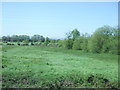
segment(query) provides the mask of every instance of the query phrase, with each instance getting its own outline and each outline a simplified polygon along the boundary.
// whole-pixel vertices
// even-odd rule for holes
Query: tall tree
[[[47,46],[49,44],[50,40],[47,36],[45,40],[45,45]]]
[[[91,35],[90,44],[90,50],[93,52],[98,52],[96,53],[105,52],[109,52],[109,51],[111,47],[110,46],[110,42],[109,42],[111,37],[113,37],[113,34],[114,28],[109,26],[104,26],[99,28],[93,33],[92,37]]]
[[[71,33],[73,40],[74,40],[80,36],[80,32],[76,29],[74,29]]]
[[[73,38],[72,39],[74,40],[80,36],[80,32],[76,29],[75,29],[71,31],[70,30],[67,34],[66,32],[67,39]]]

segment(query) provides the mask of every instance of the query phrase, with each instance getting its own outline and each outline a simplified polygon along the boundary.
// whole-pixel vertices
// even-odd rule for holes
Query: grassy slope
[[[55,83],[64,82],[65,85],[64,85],[72,87],[72,85],[75,86],[73,82],[77,82],[80,84],[75,87],[97,87],[93,85],[91,85],[89,86],[87,81],[89,76],[94,75],[98,74],[97,75],[97,77],[103,77],[110,81],[111,82],[115,82],[116,84],[118,77],[118,57],[117,55],[107,54],[98,54],[86,53],[82,51],[72,50],[68,50],[60,48],[52,48],[36,46],[4,46],[3,49],[3,63],[2,61],[3,67],[3,87],[38,87],[51,86],[48,84]],[[79,83],[83,81],[85,83]],[[65,81],[60,81],[62,80],[67,80]],[[102,87],[102,84],[101,86],[98,87]],[[87,83],[87,85],[84,84]],[[67,84],[69,83],[70,85]]]

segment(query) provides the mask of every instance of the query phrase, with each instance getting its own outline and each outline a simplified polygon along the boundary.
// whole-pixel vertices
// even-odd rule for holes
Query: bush
[[[41,45],[41,42],[35,42],[34,45]]]
[[[62,41],[64,40],[59,40],[58,43],[58,47],[63,47],[64,42]]]
[[[64,42],[63,46],[64,44],[64,48],[71,49],[72,49],[73,45],[73,39],[65,39]]]
[[[16,44],[20,46],[20,42],[19,42]]]
[[[41,46],[46,46],[46,45],[45,41],[44,43],[41,43]]]
[[[73,49],[79,50],[83,50],[87,51],[87,45],[88,41],[86,37],[80,36],[79,38],[75,39],[73,46]]]
[[[23,41],[21,45],[24,46],[28,46],[29,44],[29,42],[27,41]]]
[[[31,45],[34,45],[33,41],[32,43],[31,41]]]
[[[7,45],[13,45],[15,44],[11,43],[7,42]]]
[[[88,44],[89,44],[89,49],[91,52],[98,53],[109,53],[107,52],[114,54],[118,54],[119,53],[118,50],[118,30],[109,26],[105,26],[98,28],[93,34],[91,37],[91,38]]]
[[[72,49],[79,50],[81,50],[82,49],[81,44],[82,44],[82,40],[79,38],[77,39],[75,39]]]

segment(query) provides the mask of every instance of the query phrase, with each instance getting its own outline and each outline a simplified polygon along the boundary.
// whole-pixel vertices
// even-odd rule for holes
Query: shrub
[[[42,45],[40,46],[46,46],[45,42],[40,44]]]
[[[58,47],[63,47],[64,42],[62,41],[64,40],[59,40],[58,43]]]
[[[41,45],[41,42],[35,42],[34,45]]]
[[[73,39],[65,39],[64,42],[63,46],[64,44],[64,48],[71,49],[72,49],[73,45]]]
[[[20,46],[20,42],[19,42],[16,44]]]
[[[11,43],[7,42],[7,45],[13,45],[15,44]]]
[[[86,42],[84,37],[80,36],[79,38],[75,39],[74,43],[72,48],[78,50],[82,50],[83,48],[83,51],[86,47]]]
[[[81,47],[81,40],[79,39],[75,39],[72,49],[79,50],[83,49]]]
[[[31,41],[31,45],[34,45],[33,41],[32,43]]]
[[[29,42],[27,41],[23,41],[21,45],[24,46],[28,46],[29,44]]]

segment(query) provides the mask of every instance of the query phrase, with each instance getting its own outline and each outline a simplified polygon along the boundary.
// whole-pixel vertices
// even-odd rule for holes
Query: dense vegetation
[[[22,88],[26,87],[33,88],[45,87],[46,88],[54,88],[73,87],[86,88],[95,87],[99,88],[102,87],[117,88],[118,86],[118,56],[120,55],[119,44],[118,40],[120,37],[119,29],[108,26],[104,26],[99,28],[91,35],[87,34],[82,34],[76,29],[73,30],[67,33],[66,34],[66,38],[62,40],[51,39],[37,34],[32,36],[24,35],[20,35],[4,36],[2,37],[0,45],[2,45],[2,49],[0,51],[0,55],[2,55],[2,87],[5,88],[16,88],[14,87]]]
[[[118,28],[114,28],[109,26],[104,26],[99,28],[91,35],[90,35],[86,33],[87,34],[82,34],[81,36],[80,32],[76,29],[75,29],[70,32],[66,33],[66,39],[62,40],[59,40],[51,39],[47,37],[46,38],[41,35],[36,34],[31,37],[27,35],[17,35],[7,36],[3,36],[2,39],[3,43],[6,43],[8,45],[37,45],[46,46],[57,47],[61,47],[69,49],[83,50],[88,52],[89,50],[89,52],[100,53],[105,53],[120,54],[120,50],[117,48],[120,47],[118,43],[118,38],[120,37]],[[16,42],[18,43],[13,43]]]
[[[62,88],[66,87],[87,88],[95,88],[93,87],[100,88],[105,88],[103,87],[110,88],[117,88],[118,82],[118,55],[110,54],[99,54],[87,53],[83,51],[77,50],[70,50],[62,48],[53,48],[42,46],[16,46],[4,45],[2,53],[3,53],[2,62],[2,84],[3,88],[25,88],[29,87],[30,88],[38,88],[42,87],[47,88]]]

